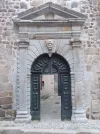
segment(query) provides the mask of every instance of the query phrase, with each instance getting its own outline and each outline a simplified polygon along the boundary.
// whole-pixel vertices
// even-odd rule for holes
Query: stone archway
[[[43,54],[36,59],[32,65],[31,70],[31,112],[32,120],[40,120],[40,75],[43,74],[54,74],[58,73],[58,91],[60,96],[61,94],[61,120],[67,119],[71,119],[72,112],[72,108],[71,91],[71,85],[70,68],[68,62],[61,56],[57,54],[52,54],[51,58],[50,56],[49,58],[48,54]]]

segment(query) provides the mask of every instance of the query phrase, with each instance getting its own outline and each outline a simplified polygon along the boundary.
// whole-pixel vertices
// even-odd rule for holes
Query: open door
[[[71,88],[70,75],[68,74],[60,74],[60,78],[61,86],[60,85],[61,91],[61,120],[70,120],[71,119],[72,111],[72,107],[71,103],[72,105],[71,100]]]
[[[40,75],[38,74],[32,74],[31,79],[31,112],[32,120],[40,120]]]

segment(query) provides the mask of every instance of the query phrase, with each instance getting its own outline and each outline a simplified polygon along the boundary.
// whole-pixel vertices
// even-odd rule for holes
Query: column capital
[[[73,47],[81,47],[81,43],[82,43],[81,39],[77,37],[73,37],[70,41],[70,43],[72,46]]]
[[[29,44],[29,40],[19,40],[18,43],[18,47],[21,48],[25,49],[28,48]]]

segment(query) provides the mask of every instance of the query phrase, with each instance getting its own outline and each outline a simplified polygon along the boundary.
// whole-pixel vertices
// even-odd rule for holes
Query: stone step
[[[32,129],[18,128],[12,128],[14,127],[8,128],[2,128],[1,126],[0,130],[0,134],[100,134],[100,131],[99,130],[95,130],[89,129],[90,130],[85,129],[73,130],[65,130],[51,129]]]

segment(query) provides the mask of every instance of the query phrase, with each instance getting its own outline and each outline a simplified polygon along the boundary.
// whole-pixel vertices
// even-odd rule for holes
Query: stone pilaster
[[[75,110],[75,73],[73,72],[71,72],[71,93],[72,105],[72,118]]]
[[[17,95],[18,97],[16,101],[17,101],[18,106],[16,120],[14,121],[19,122],[27,122],[31,121],[31,117],[29,111],[27,107],[27,54],[29,43],[30,42],[24,41],[20,41],[19,44],[19,58],[18,56],[19,60],[19,88],[17,90],[18,94]]]
[[[82,66],[81,62],[82,58],[81,41],[79,39],[75,38],[74,37],[71,41],[72,47],[73,47],[74,63],[74,71],[75,77],[74,75],[75,79],[75,102],[74,106],[75,104],[75,109],[72,116],[72,121],[79,122],[77,121],[81,122],[79,121],[83,122],[86,121],[85,110],[84,112],[83,105],[83,100],[82,102],[83,98],[83,77]]]

